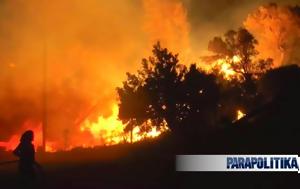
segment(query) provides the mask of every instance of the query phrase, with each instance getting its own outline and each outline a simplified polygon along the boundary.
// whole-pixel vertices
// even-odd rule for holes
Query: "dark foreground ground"
[[[38,182],[39,188],[69,189],[107,188],[137,189],[148,188],[230,188],[298,188],[300,177],[297,173],[194,173],[190,172],[180,173],[175,171],[175,151],[167,150],[166,146],[172,145],[168,138],[170,136],[165,136],[165,138],[133,145],[123,145],[112,147],[107,147],[92,149],[79,149],[68,152],[63,152],[51,154],[36,154],[43,168],[43,171],[38,170]],[[17,172],[17,165],[13,163],[0,166],[0,189],[21,188],[25,186],[20,187]],[[206,154],[219,154],[208,149],[206,153],[202,152]],[[245,150],[236,149],[236,154]],[[246,150],[253,150],[245,146]],[[192,154],[200,154],[201,152],[196,152]],[[288,148],[287,152],[294,149]],[[234,145],[229,142],[228,145]]]
[[[40,188],[62,189],[115,188],[129,189],[158,188],[276,188],[299,188],[300,182],[300,176],[296,173],[230,173],[226,172],[222,173],[178,172],[175,171],[175,154],[300,154],[300,142],[299,138],[300,134],[299,115],[298,107],[300,107],[299,103],[280,102],[270,104],[256,111],[253,116],[249,116],[230,126],[200,135],[193,135],[186,137],[177,137],[173,134],[166,134],[157,139],[134,144],[128,144],[90,149],[77,149],[67,152],[50,153],[44,154],[37,153],[37,159],[43,167],[43,171],[39,171],[37,180]],[[19,183],[16,163],[0,165],[0,189],[11,189],[19,187]],[[1,163],[3,161],[14,159],[11,154],[2,152],[0,156]]]
[[[38,170],[38,185],[42,188],[126,188],[167,188],[171,185],[177,186],[172,182],[176,181],[174,167],[174,156],[169,152],[162,154],[154,152],[160,149],[160,145],[158,140],[130,145],[128,144],[109,147],[104,147],[92,149],[76,149],[70,152],[49,153],[45,154],[37,153],[37,157],[44,170]],[[0,165],[0,188],[18,188],[18,182],[17,163],[10,163],[12,164]],[[9,154],[2,154],[7,159],[15,159]]]

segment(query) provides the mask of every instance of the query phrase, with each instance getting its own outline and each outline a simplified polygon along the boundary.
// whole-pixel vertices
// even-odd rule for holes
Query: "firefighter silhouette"
[[[13,154],[19,157],[19,165],[18,167],[22,184],[29,185],[33,185],[35,178],[35,168],[34,170],[35,162],[35,153],[34,146],[32,142],[34,138],[34,134],[32,130],[27,130],[29,131],[24,132],[20,139],[20,143],[19,144],[13,152]]]

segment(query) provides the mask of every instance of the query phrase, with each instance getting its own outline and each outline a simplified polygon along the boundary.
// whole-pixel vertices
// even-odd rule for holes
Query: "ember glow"
[[[242,110],[237,110],[237,113],[236,120],[239,120],[245,116],[246,114],[241,111]]]

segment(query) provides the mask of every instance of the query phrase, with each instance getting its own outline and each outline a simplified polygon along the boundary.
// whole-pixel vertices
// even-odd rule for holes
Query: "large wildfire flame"
[[[13,1],[5,0],[1,3],[0,26],[1,34],[0,38],[1,64],[0,87],[1,85],[0,103],[2,107],[0,111],[0,146],[7,150],[11,150],[18,144],[20,136],[25,130],[32,129],[35,134],[35,147],[42,146],[42,113],[46,108],[47,114],[47,142],[46,151],[68,150],[77,147],[91,147],[99,145],[111,145],[126,142],[134,142],[149,138],[154,138],[166,129],[166,126],[160,127],[153,126],[149,120],[146,124],[150,127],[147,131],[134,127],[131,133],[124,132],[125,125],[117,118],[118,110],[115,91],[116,87],[121,85],[126,76],[126,72],[131,72],[137,69],[142,58],[149,53],[153,43],[160,41],[169,49],[184,55],[189,47],[189,25],[185,8],[180,0],[156,0],[136,2],[132,1],[118,1],[112,2],[88,0],[84,2],[66,0],[62,1],[43,1],[29,0],[25,2],[21,0]],[[42,101],[44,91],[47,97],[47,108]],[[101,104],[94,109],[88,109],[99,102]],[[42,83],[45,76],[46,88]],[[47,66],[43,72],[43,64]]]
[[[112,110],[112,115],[107,118],[102,117],[104,116],[99,116],[95,122],[91,122],[91,121],[87,119],[81,124],[80,129],[81,132],[89,132],[93,137],[92,143],[88,144],[89,143],[83,143],[83,146],[88,146],[103,145],[111,145],[120,143],[125,142],[136,142],[141,140],[145,138],[154,138],[160,135],[164,131],[168,130],[166,123],[161,127],[157,127],[152,125],[150,119],[147,123],[151,127],[150,131],[146,132],[141,132],[138,126],[134,127],[131,133],[124,133],[125,126],[122,121],[118,120],[118,112],[119,110],[117,105],[113,105]]]
[[[162,125],[158,127],[153,125],[149,119],[146,123],[150,128],[148,131],[141,131],[139,127],[137,126],[134,127],[131,132],[124,132],[125,126],[118,118],[118,107],[115,103],[112,108],[112,115],[106,118],[101,115],[98,117],[96,121],[92,121],[87,118],[80,125],[77,129],[78,131],[77,142],[74,142],[70,145],[63,148],[57,145],[56,141],[47,141],[46,146],[46,152],[54,152],[58,150],[69,150],[75,147],[93,147],[103,145],[114,145],[114,144],[138,142],[144,139],[149,139],[157,137],[163,132],[167,131],[168,129],[166,122]],[[34,144],[36,148],[41,147],[42,143],[42,123],[35,123],[30,121],[26,121],[23,126],[23,130],[33,130],[35,135],[34,140]],[[11,137],[9,141],[0,143],[0,146],[4,147],[7,150],[12,150],[18,145],[20,137],[22,133],[17,133]]]
[[[276,4],[272,3],[267,5],[261,6],[257,9],[249,14],[247,18],[244,22],[244,26],[254,35],[259,42],[256,49],[260,52],[259,56],[262,58],[272,58],[276,67],[280,66],[284,64],[299,64],[300,56],[299,58],[300,40],[300,6],[280,6]]]
[[[46,151],[68,150],[77,147],[92,147],[100,145],[112,145],[127,142],[135,142],[149,138],[154,138],[167,130],[167,125],[155,126],[149,121],[145,123],[150,129],[143,131],[136,126],[131,133],[123,132],[127,124],[118,119],[118,108],[116,100],[115,88],[121,85],[127,71],[132,72],[138,68],[140,59],[148,54],[153,43],[159,41],[172,52],[179,53],[179,58],[184,63],[199,62],[193,58],[199,55],[192,50],[190,39],[191,25],[188,20],[188,13],[183,0],[145,0],[138,3],[134,1],[67,1],[45,1],[29,0],[25,2],[21,0],[10,1],[4,0],[1,4],[0,25],[0,73],[0,84],[1,88],[0,99],[1,108],[0,113],[0,146],[7,150],[11,150],[15,148],[22,133],[26,130],[30,129],[34,131],[36,148],[42,145],[43,108],[42,97],[43,92],[47,93],[47,110],[48,118]],[[250,14],[244,24],[247,29],[261,42],[257,48],[264,58],[269,55],[280,65],[291,59],[299,60],[299,56],[294,49],[299,49],[300,43],[299,15],[290,9],[271,6],[259,9],[257,13]],[[218,59],[208,70],[212,70],[214,66],[220,67],[220,73],[228,80],[240,77],[231,66],[232,62],[237,64],[241,61],[237,55],[232,58]],[[89,107],[99,101],[103,103],[98,107],[89,111]],[[46,74],[47,87],[43,86],[43,74]],[[245,114],[237,111],[237,119]],[[47,63],[47,69],[43,72],[43,63]],[[194,39],[195,43],[200,43],[198,39]],[[215,34],[220,36],[219,29]]]

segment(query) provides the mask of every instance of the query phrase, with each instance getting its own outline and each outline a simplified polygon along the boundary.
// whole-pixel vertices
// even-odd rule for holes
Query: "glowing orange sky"
[[[241,26],[249,11],[257,7],[258,2],[240,4],[234,1],[231,7],[222,0],[218,0],[217,5],[222,5],[222,11],[215,5],[207,5],[207,1],[185,0],[121,0],[117,1],[95,0],[53,0],[49,1],[43,0],[3,0],[0,5],[0,141],[7,139],[21,129],[25,122],[30,121],[39,124],[42,118],[43,70],[43,64],[47,63],[47,89],[49,133],[49,140],[61,140],[66,130],[72,133],[75,129],[76,120],[94,107],[95,121],[100,114],[106,117],[112,114],[111,108],[116,101],[115,87],[120,86],[125,77],[125,72],[134,72],[139,66],[141,58],[149,56],[153,43],[160,40],[162,45],[179,54],[182,61],[187,64],[198,60],[201,54],[206,51],[207,42],[213,35],[220,35],[227,30]],[[211,15],[205,12],[211,9]],[[228,15],[226,21],[224,15]]]

